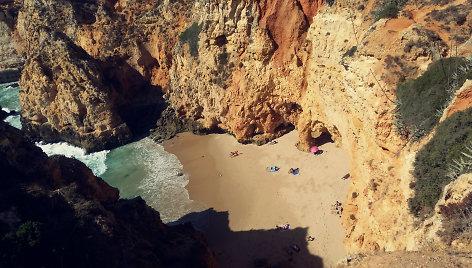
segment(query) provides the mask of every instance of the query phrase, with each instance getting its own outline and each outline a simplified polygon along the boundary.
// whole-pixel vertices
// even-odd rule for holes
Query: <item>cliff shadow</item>
[[[105,81],[112,86],[116,101],[115,108],[122,119],[126,123],[133,135],[133,139],[136,140],[149,135],[149,130],[155,127],[157,121],[161,116],[162,111],[168,106],[163,97],[162,87],[150,84],[150,74],[145,74],[144,76],[131,66],[123,59],[111,59],[103,64]]]
[[[175,222],[168,224],[171,225],[183,224],[190,221],[196,229],[204,233],[208,241],[210,247],[213,251],[217,260],[221,266],[226,268],[255,267],[291,267],[289,268],[323,267],[323,260],[318,256],[312,255],[308,250],[308,243],[317,243],[315,242],[307,242],[307,228],[297,228],[285,230],[276,230],[274,225],[274,230],[264,230],[232,231],[229,226],[228,212],[218,212],[211,208],[204,211],[191,213],[184,216]]]

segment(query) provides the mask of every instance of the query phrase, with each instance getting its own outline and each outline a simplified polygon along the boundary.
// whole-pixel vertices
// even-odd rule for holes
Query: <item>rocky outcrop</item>
[[[128,127],[118,115],[117,108],[112,101],[114,93],[108,84],[103,75],[98,62],[70,41],[68,37],[58,32],[42,32],[40,46],[29,55],[19,84],[21,88],[19,95],[22,104],[21,119],[23,128],[30,136],[52,142],[63,140],[79,145],[88,150],[102,150],[118,145],[123,144],[130,139],[131,133]]]
[[[3,108],[0,106],[0,120],[3,121],[8,115],[8,113],[1,109]]]
[[[472,217],[470,212],[470,208],[472,204],[472,174],[463,174],[454,181],[450,183],[445,187],[442,195],[435,207],[433,215],[422,223],[420,229],[423,233],[425,242],[437,249],[442,250],[449,250],[463,252],[468,252],[472,251],[472,234],[471,223]]]
[[[431,6],[422,6],[423,12],[415,12],[421,6],[409,6],[397,19],[384,19],[374,22],[370,14],[376,6],[374,0],[365,5],[358,3],[337,3],[308,12],[304,4],[282,1],[230,1],[226,2],[196,2],[193,24],[188,27],[191,38],[180,40],[174,51],[174,63],[171,70],[168,98],[178,117],[192,119],[207,127],[217,127],[233,133],[239,141],[268,140],[295,126],[299,132],[298,148],[306,150],[316,143],[316,138],[323,133],[329,133],[334,141],[349,152],[352,166],[351,175],[352,180],[342,221],[346,229],[346,247],[349,252],[368,252],[380,250],[416,249],[422,246],[423,233],[413,225],[415,219],[408,211],[407,200],[413,193],[409,186],[413,179],[410,173],[415,154],[423,143],[413,144],[396,132],[393,123],[395,119],[395,90],[397,83],[421,74],[432,61],[448,55],[450,51],[446,44],[453,36],[443,29],[437,29],[429,12]],[[458,27],[466,31],[467,20]],[[457,50],[466,53],[466,46],[460,46]],[[193,40],[198,46],[193,45],[187,40]],[[308,14],[316,14],[311,20]]]
[[[21,39],[19,37],[16,27],[18,12],[21,7],[21,3],[18,1],[9,0],[0,2],[0,83],[4,83],[18,81],[20,76],[20,71],[24,63],[24,58],[21,47],[22,43]]]
[[[202,236],[189,225],[170,227],[163,224],[157,212],[145,204],[141,198],[126,200],[118,199],[119,191],[92,174],[91,170],[79,161],[59,156],[48,158],[39,148],[28,142],[21,136],[21,132],[0,121],[0,167],[2,171],[2,187],[0,191],[0,235],[1,265],[7,267],[19,266],[26,267],[36,266],[53,267],[185,267],[218,267]]]
[[[161,90],[167,86],[168,69],[171,63],[171,52],[179,32],[186,22],[186,14],[192,11],[186,7],[186,1],[166,2],[159,6],[152,1],[129,2],[91,1],[51,1],[47,0],[35,1],[26,0],[18,16],[18,31],[25,44],[25,50],[29,60],[23,74],[22,87],[29,92],[37,92],[28,97],[22,97],[23,121],[30,127],[24,128],[30,136],[50,141],[65,140],[85,148],[90,151],[109,148],[144,134],[154,125],[165,105]],[[57,84],[71,85],[70,93],[74,96],[68,104],[77,103],[76,107],[65,107],[59,95],[55,94]],[[53,31],[60,33],[61,39],[69,45],[63,49],[47,47],[57,45],[55,41],[45,41]],[[82,91],[82,82],[89,85],[88,93],[80,97],[78,92]],[[97,98],[87,98],[91,91],[98,96],[100,105],[95,109]],[[46,66],[55,75],[48,78],[42,65]],[[91,71],[84,70],[82,64],[93,67]],[[99,124],[92,127],[92,121]],[[45,83],[35,83],[44,79]],[[70,55],[74,55],[71,60],[67,59]],[[58,54],[52,56],[53,51]]]
[[[302,65],[307,56],[307,48],[304,41],[308,23],[301,6],[290,1],[269,1],[259,3],[255,1],[230,1],[218,3],[196,2],[195,9],[200,10],[194,23],[201,26],[201,30],[193,33],[193,38],[198,44],[198,54],[192,55],[189,51],[190,46],[185,40],[178,43],[174,52],[174,63],[171,70],[169,99],[179,118],[190,118],[197,121],[207,128],[220,128],[232,133],[242,142],[254,140],[268,140],[283,134],[297,124],[301,108],[298,102],[306,85]],[[287,15],[281,17],[278,8],[279,3],[285,8],[281,12]],[[260,15],[263,22],[258,21]]]
[[[177,131],[194,129],[226,131],[233,134],[241,142],[264,142],[295,128],[299,131],[298,147],[303,151],[318,143],[316,138],[324,133],[349,152],[352,169],[350,174],[352,180],[342,220],[346,230],[346,247],[349,252],[368,252],[380,250],[413,250],[422,246],[425,230],[408,211],[407,200],[413,193],[409,186],[413,179],[410,173],[416,153],[429,137],[418,143],[410,143],[408,138],[395,132],[395,90],[397,83],[422,74],[431,62],[456,53],[460,56],[472,51],[470,32],[471,19],[470,10],[459,0],[440,4],[416,2],[405,6],[397,18],[374,20],[371,13],[381,6],[374,0],[365,3],[351,2],[302,0],[188,1],[74,1],[26,0],[18,18],[18,31],[25,41],[28,60],[22,79],[22,103],[27,132],[45,138],[53,131],[56,138],[74,137],[68,140],[93,149],[106,140],[121,142],[138,127],[154,123],[156,114],[163,110],[161,94],[164,93],[169,107],[155,129],[156,139],[169,138]],[[62,60],[52,61],[51,51],[61,52],[55,57]],[[136,119],[141,117],[149,119],[142,123]],[[452,51],[451,40],[458,47]],[[460,7],[459,17],[453,16]],[[52,34],[53,29],[61,33]]]
[[[366,255],[350,255],[335,266],[336,268],[347,267],[357,268],[366,267],[407,267],[409,268],[425,266],[430,267],[445,267],[449,266],[456,267],[468,267],[472,265],[472,262],[467,253],[455,252],[447,251],[449,252],[439,252],[432,250],[423,250],[425,251],[412,252],[398,251],[381,253]]]

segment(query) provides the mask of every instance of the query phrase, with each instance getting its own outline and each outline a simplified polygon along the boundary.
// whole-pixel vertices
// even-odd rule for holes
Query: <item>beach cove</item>
[[[344,204],[350,179],[343,179],[349,172],[350,168],[348,155],[341,149],[329,142],[319,147],[324,152],[319,155],[299,151],[295,146],[298,135],[297,130],[277,139],[277,144],[268,144],[261,146],[240,144],[229,134],[212,134],[204,136],[198,136],[188,133],[183,133],[164,143],[166,151],[175,154],[183,166],[183,172],[189,175],[189,183],[186,187],[191,200],[210,209],[184,216],[179,222],[191,221],[199,229],[205,233],[211,248],[215,249],[215,254],[222,267],[249,267],[255,265],[280,265],[284,267],[329,267],[345,256],[346,252],[343,245],[344,231],[340,223],[340,218],[332,207],[337,201]],[[276,230],[276,225],[290,224],[289,230]],[[300,174],[295,175],[289,174],[289,168],[300,168]],[[281,169],[276,172],[267,172],[269,166],[277,166]],[[239,151],[239,156],[230,157],[231,151]],[[314,241],[307,241],[308,236],[315,237]]]

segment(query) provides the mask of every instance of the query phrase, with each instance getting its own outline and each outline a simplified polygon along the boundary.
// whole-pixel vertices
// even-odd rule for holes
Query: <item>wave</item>
[[[146,166],[148,173],[141,183],[139,188],[142,192],[143,198],[144,196],[151,206],[156,206],[160,212],[164,221],[173,221],[188,213],[193,202],[189,198],[188,192],[184,187],[189,183],[189,179],[188,175],[182,173],[183,166],[176,156],[165,151],[162,145],[157,144],[150,139],[144,139],[142,143],[138,143],[136,147],[142,153],[141,156],[142,163]]]
[[[84,149],[77,147],[65,142],[51,143],[37,142],[36,146],[40,147],[48,156],[55,155],[63,155],[67,157],[74,158],[82,162],[91,169],[95,176],[99,176],[105,173],[107,169],[105,162],[109,151],[107,150],[97,152],[88,154],[87,155]]]
[[[11,115],[13,116],[8,116],[3,120],[12,126],[16,128],[21,130],[22,128],[20,117],[20,115]]]
[[[196,204],[191,200],[185,187],[189,182],[189,177],[182,172],[182,165],[176,156],[165,151],[163,146],[156,143],[151,138],[146,138],[113,150],[108,155],[107,161],[108,171],[101,177],[111,185],[117,187],[120,191],[121,198],[132,198],[140,195],[149,205],[159,211],[163,222],[170,222],[175,221],[184,215],[190,212],[203,210],[205,208],[198,208]]]

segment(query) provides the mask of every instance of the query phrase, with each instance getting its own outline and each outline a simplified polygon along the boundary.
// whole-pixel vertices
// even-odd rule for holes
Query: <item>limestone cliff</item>
[[[60,133],[56,137],[74,136],[77,144],[86,134],[94,137],[94,145],[110,139],[120,140],[135,129],[134,125],[147,125],[163,107],[160,97],[162,92],[170,107],[156,129],[165,133],[159,137],[171,137],[173,132],[165,129],[177,117],[185,122],[178,122],[174,130],[195,128],[230,132],[243,142],[264,142],[295,128],[299,131],[298,148],[308,150],[322,133],[330,134],[334,141],[349,152],[352,167],[351,176],[352,182],[342,220],[347,232],[345,244],[349,252],[369,252],[379,250],[418,249],[427,236],[424,225],[418,224],[408,210],[407,200],[413,193],[409,186],[413,179],[410,173],[416,152],[431,136],[415,144],[395,130],[395,88],[398,83],[423,73],[431,62],[454,54],[461,56],[472,51],[472,13],[466,0],[430,2],[420,1],[405,4],[396,18],[386,19],[376,15],[384,2],[371,0],[366,2],[352,1],[274,0],[116,1],[75,1],[25,0],[18,18],[18,30],[25,42],[28,60],[22,79],[23,122],[36,126],[41,124]],[[62,43],[83,56],[67,61],[70,49],[63,49],[58,57],[64,61],[54,62],[48,51],[59,51]],[[62,102],[57,90],[62,82],[71,93],[69,98],[75,102]],[[96,109],[92,98],[79,99],[82,93],[88,96],[93,92],[100,96],[97,108],[100,112],[83,112]],[[41,127],[29,128],[29,132],[44,137]],[[135,124],[139,115],[147,115],[149,122]],[[93,90],[82,89],[83,85],[90,85]],[[67,115],[58,116],[64,110]]]
[[[20,74],[19,70],[21,69],[24,63],[24,58],[22,54],[21,44],[21,40],[16,29],[17,18],[20,7],[21,9],[21,4],[19,1],[10,0],[6,1],[0,1],[0,83],[18,81]]]
[[[436,6],[417,4],[407,5],[397,18],[374,21],[370,13],[379,6],[374,0],[367,3],[353,2],[337,2],[330,6],[308,1],[309,6],[297,1],[275,1],[231,1],[221,2],[203,1],[195,3],[195,10],[199,10],[174,50],[174,63],[171,68],[169,99],[178,116],[195,120],[208,128],[223,129],[234,134],[240,141],[272,139],[292,127],[299,129],[299,149],[306,150],[316,142],[315,138],[324,132],[330,133],[334,141],[350,153],[352,183],[342,221],[346,229],[346,247],[349,252],[366,252],[379,250],[416,249],[422,246],[424,235],[409,212],[406,201],[413,194],[408,184],[413,180],[410,172],[416,151],[425,143],[413,144],[397,133],[393,125],[395,118],[395,88],[397,83],[421,74],[431,62],[453,53],[447,44],[455,40],[459,56],[470,52],[468,27],[471,23],[470,9],[461,9],[464,19],[454,25],[456,29],[453,33],[446,27],[436,27],[440,24],[453,26],[453,20],[447,19],[454,6],[461,5],[462,1]]]
[[[178,33],[186,22],[185,13],[191,13],[190,9],[185,7],[186,1],[168,2],[161,5],[152,1],[142,1],[138,3],[130,1],[73,1],[25,0],[18,16],[18,31],[25,45],[25,50],[28,60],[20,86],[32,94],[22,94],[22,119],[30,136],[39,137],[45,140],[65,140],[83,147],[90,151],[113,147],[144,133],[152,126],[165,106],[161,90],[167,86],[168,69],[171,62],[170,54]]]
[[[139,198],[128,200],[118,199],[119,191],[93,175],[90,169],[77,160],[60,156],[48,157],[37,147],[23,138],[20,131],[0,121],[0,168],[2,172],[2,186],[0,190],[0,254],[0,266],[5,267],[185,267],[218,267],[202,235],[189,226],[168,227],[162,223],[157,212],[148,206]]]
[[[117,144],[122,144],[132,136],[127,126],[115,112],[116,108],[111,101],[113,97],[113,92],[104,80],[103,75],[99,68],[99,63],[70,41],[62,33],[54,32],[44,32],[38,49],[29,55],[19,84],[21,88],[19,95],[22,105],[21,118],[23,129],[33,137],[38,136],[48,142],[58,141],[58,136],[64,140],[80,146],[88,150],[101,150],[109,148]]]

